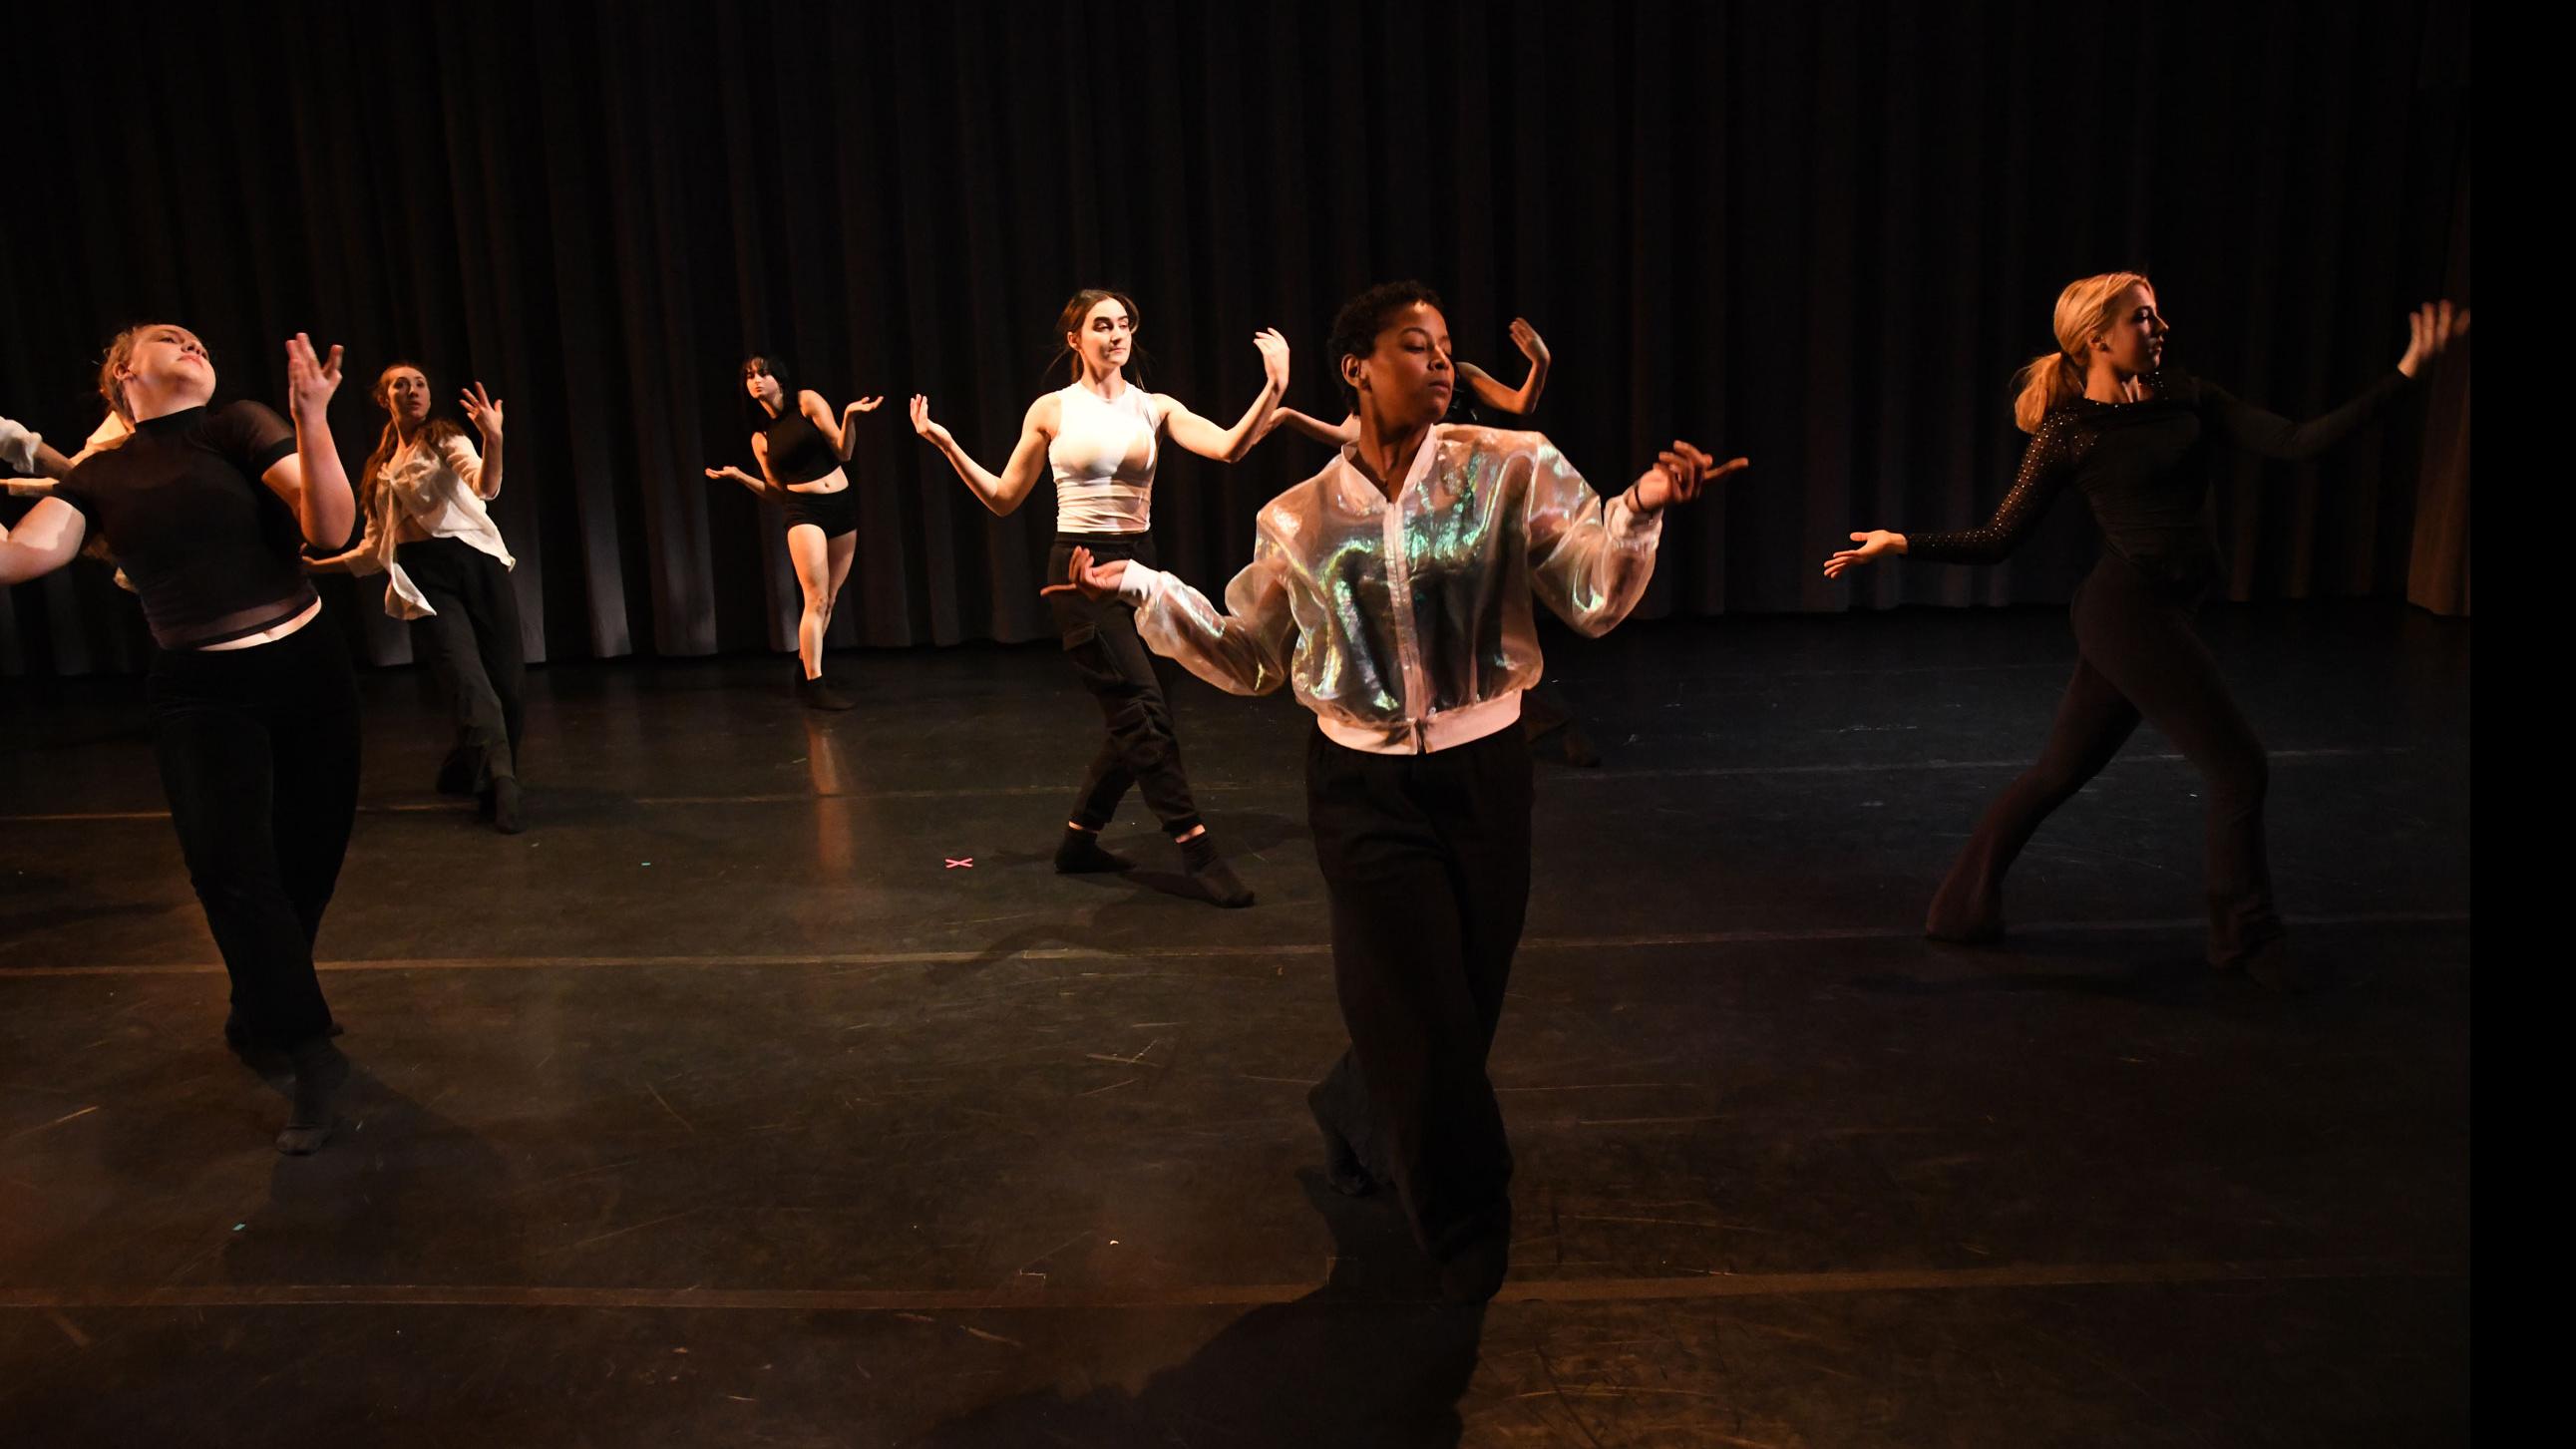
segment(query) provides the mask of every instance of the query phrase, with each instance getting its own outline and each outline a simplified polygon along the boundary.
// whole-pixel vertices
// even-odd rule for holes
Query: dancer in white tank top
[[[1071,384],[1032,403],[1008,463],[998,475],[978,464],[930,414],[926,396],[912,398],[912,424],[942,453],[976,497],[998,516],[1009,516],[1026,500],[1042,474],[1054,478],[1059,513],[1047,577],[1065,580],[1076,548],[1154,566],[1149,506],[1160,446],[1165,437],[1204,457],[1233,463],[1258,442],[1287,383],[1288,343],[1273,329],[1254,336],[1266,369],[1263,389],[1236,424],[1222,428],[1165,394],[1148,392],[1126,377],[1137,329],[1137,308],[1123,294],[1087,289],[1070,300],[1058,322],[1070,366]],[[1212,904],[1248,907],[1254,898],[1217,851],[1189,791],[1169,710],[1149,653],[1135,632],[1133,609],[1120,601],[1086,598],[1067,589],[1048,594],[1066,651],[1102,708],[1108,736],[1090,766],[1054,861],[1063,873],[1125,871],[1132,863],[1100,846],[1098,835],[1131,785],[1138,788],[1183,853],[1192,888]]]

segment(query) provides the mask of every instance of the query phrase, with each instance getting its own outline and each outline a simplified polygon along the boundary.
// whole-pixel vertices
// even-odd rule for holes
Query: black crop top
[[[767,442],[767,466],[772,477],[781,486],[809,482],[822,477],[840,466],[840,458],[813,423],[798,409],[792,408],[776,417],[762,430]]]
[[[2079,397],[2050,411],[2027,445],[2016,479],[1987,525],[1950,532],[1908,533],[1908,558],[1977,564],[1999,563],[2029,536],[2059,495],[2071,488],[2087,498],[2106,545],[2150,576],[2183,588],[2205,587],[2219,576],[2216,544],[2204,516],[2213,440],[2268,458],[2292,460],[2311,458],[2355,431],[2408,389],[2410,379],[2392,370],[2339,409],[2299,424],[2236,399],[2213,384],[2171,370],[2150,380],[2156,396],[2136,403],[2105,403]]]
[[[296,616],[317,597],[301,566],[302,528],[288,505],[259,479],[270,467],[296,450],[295,432],[274,410],[244,400],[215,408],[192,408],[142,421],[131,437],[86,459],[55,487],[54,494],[83,513],[87,528],[100,534],[139,594],[155,641],[169,649],[201,648],[261,632]]]

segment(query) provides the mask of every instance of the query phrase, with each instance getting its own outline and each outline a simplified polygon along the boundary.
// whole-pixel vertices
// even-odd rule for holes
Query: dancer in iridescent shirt
[[[1076,551],[1064,589],[1128,600],[1147,644],[1225,690],[1250,696],[1288,686],[1319,721],[1306,755],[1310,820],[1331,903],[1336,986],[1352,1045],[1311,1095],[1335,1187],[1358,1194],[1391,1183],[1451,1299],[1480,1302],[1499,1288],[1509,1261],[1511,1157],[1486,1065],[1524,917],[1531,870],[1531,767],[1517,728],[1521,693],[1541,676],[1532,596],[1580,631],[1599,636],[1625,618],[1650,581],[1663,511],[1740,468],[1677,440],[1624,493],[1601,499],[1542,434],[1442,424],[1457,382],[1449,334],[1436,295],[1412,282],[1375,287],[1343,307],[1328,348],[1358,414],[1357,440],[1320,473],[1273,499],[1259,515],[1253,561],[1226,587],[1223,610],[1169,573]]]

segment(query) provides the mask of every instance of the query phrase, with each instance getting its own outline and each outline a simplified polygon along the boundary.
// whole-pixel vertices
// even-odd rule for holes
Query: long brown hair
[[[427,371],[412,361],[398,359],[387,363],[370,391],[369,398],[389,416],[374,449],[362,465],[355,500],[361,537],[373,516],[374,503],[381,484],[381,474],[403,443],[390,399],[389,378],[394,371],[407,369],[421,374],[426,385]],[[461,429],[451,421],[433,415],[425,419],[415,439],[431,446],[448,436],[461,434]]]
[[[2111,306],[2128,287],[2153,284],[2143,273],[2121,271],[2080,278],[2063,288],[2054,308],[2053,327],[2059,350],[2035,357],[2015,374],[2015,421],[2024,432],[2036,433],[2049,411],[2085,393],[2088,367],[2084,352],[2094,338],[2114,324]]]
[[[1132,330],[1141,326],[1141,312],[1131,297],[1120,291],[1086,287],[1074,294],[1061,311],[1055,332],[1059,348],[1048,364],[1050,369],[1059,361],[1069,362],[1069,381],[1079,383],[1084,375],[1080,354],[1061,339],[1080,329],[1092,308],[1103,301],[1116,300],[1126,311]],[[1141,384],[1143,366],[1147,359],[1141,344],[1131,343],[1130,358],[1124,370]]]

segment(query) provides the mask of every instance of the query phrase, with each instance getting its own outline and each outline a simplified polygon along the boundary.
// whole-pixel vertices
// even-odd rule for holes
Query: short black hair
[[[1337,312],[1327,348],[1336,378],[1342,379],[1341,362],[1346,357],[1366,357],[1374,351],[1377,338],[1390,315],[1416,304],[1446,311],[1437,293],[1419,281],[1407,280],[1376,284],[1346,302]],[[1356,390],[1345,380],[1341,383],[1347,399],[1356,407]]]

